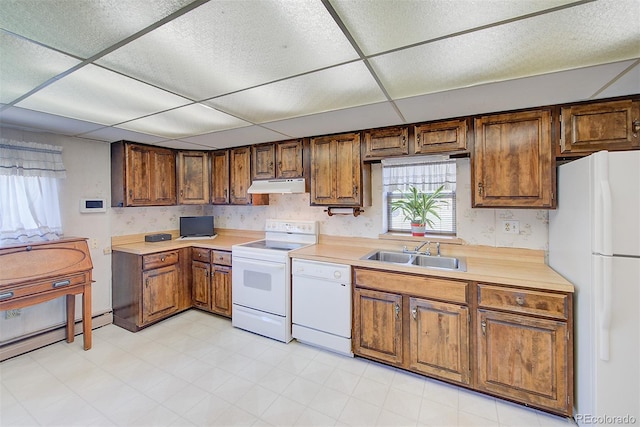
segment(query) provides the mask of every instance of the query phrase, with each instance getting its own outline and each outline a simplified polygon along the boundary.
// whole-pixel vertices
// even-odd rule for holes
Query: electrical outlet
[[[93,249],[97,249],[98,247],[98,239],[96,238],[91,238],[90,240],[91,248]]]
[[[9,319],[13,318],[18,317],[21,315],[21,309],[12,309],[5,311],[5,319]]]
[[[502,221],[502,229],[503,233],[512,234],[519,234],[519,221],[515,220],[510,220],[506,221]]]

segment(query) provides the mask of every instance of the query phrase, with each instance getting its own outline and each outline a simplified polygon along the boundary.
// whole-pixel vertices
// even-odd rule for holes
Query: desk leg
[[[67,294],[66,297],[67,324],[66,325],[66,340],[69,344],[74,341],[75,329],[75,295],[71,294]]]
[[[92,346],[92,312],[91,289],[91,282],[90,284],[85,285],[83,294],[82,303],[82,312],[83,330],[84,350],[89,350]]]

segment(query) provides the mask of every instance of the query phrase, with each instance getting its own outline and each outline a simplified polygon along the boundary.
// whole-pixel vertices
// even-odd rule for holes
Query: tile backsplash
[[[336,215],[329,217],[323,207],[309,206],[310,197],[309,193],[299,194],[270,194],[270,205],[263,206],[186,206],[131,208],[112,208],[112,235],[132,234],[177,229],[179,216],[202,215],[215,215],[215,227],[232,229],[263,230],[266,218],[315,220],[319,222],[321,234],[331,235],[376,238],[383,232],[382,192],[381,165],[375,163],[372,167],[372,206],[366,207],[358,217],[351,215]],[[548,210],[471,208],[471,175],[469,159],[459,159],[457,165],[457,222],[458,236],[468,244],[503,247],[512,247],[544,250],[548,250]],[[520,233],[516,234],[509,234],[502,232],[500,226],[503,220],[519,220]]]

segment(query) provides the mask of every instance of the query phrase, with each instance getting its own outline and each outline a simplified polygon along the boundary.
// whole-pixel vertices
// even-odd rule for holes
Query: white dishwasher
[[[351,267],[347,265],[293,259],[292,266],[292,336],[299,341],[331,350],[346,355],[353,356],[351,342],[352,316],[352,306]]]

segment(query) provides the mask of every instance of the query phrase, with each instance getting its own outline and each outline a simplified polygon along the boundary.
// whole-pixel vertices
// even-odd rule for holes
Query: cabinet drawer
[[[361,287],[383,291],[391,292],[429,299],[434,299],[465,304],[467,303],[467,282],[424,276],[395,273],[356,268],[354,271],[354,277],[356,285]]]
[[[210,262],[210,255],[211,251],[209,249],[201,248],[192,248],[192,260],[197,261],[208,263]]]
[[[478,284],[478,303],[479,307],[496,309],[542,316],[565,320],[568,319],[568,295],[536,291],[498,287],[489,285]]]
[[[0,302],[7,301],[16,298],[34,294],[42,293],[61,288],[89,283],[88,273],[82,273],[69,276],[63,276],[42,281],[28,283],[12,287],[7,287],[1,290],[0,291]]]
[[[143,256],[143,270],[153,269],[156,268],[176,264],[179,259],[178,251],[171,251],[169,252],[165,252],[147,255]]]
[[[232,264],[232,254],[229,252],[213,250],[212,253],[212,258],[211,262],[214,264],[225,265],[231,266]]]

